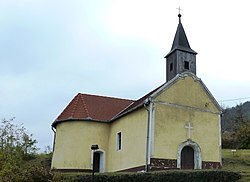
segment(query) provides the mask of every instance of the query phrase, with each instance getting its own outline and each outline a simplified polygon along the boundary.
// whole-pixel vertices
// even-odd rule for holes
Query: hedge
[[[224,171],[198,170],[200,171],[167,171],[161,172],[139,173],[114,173],[98,174],[94,176],[94,182],[228,182],[232,182],[236,181],[241,178],[240,174],[236,172]],[[78,182],[91,182],[92,180],[92,176],[90,175],[76,174],[74,175],[64,175],[62,178],[63,181]]]

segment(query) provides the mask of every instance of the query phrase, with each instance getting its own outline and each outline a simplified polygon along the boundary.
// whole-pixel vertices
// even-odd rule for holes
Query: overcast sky
[[[170,51],[178,22],[178,12],[177,7],[181,6],[182,22],[192,49],[198,52],[197,59],[197,76],[202,79],[219,103],[225,106],[232,105],[250,100],[250,70],[249,45],[250,39],[249,0],[212,0],[208,1],[192,0],[179,0],[175,1],[167,0],[73,0],[0,0],[0,118],[8,118],[16,117],[15,122],[22,123],[32,133],[42,151],[46,145],[52,146],[53,138],[53,133],[51,129],[51,124],[78,92],[132,99],[137,99],[165,82],[165,61],[164,56]],[[230,100],[236,98],[249,98],[227,102],[219,102],[223,100]]]

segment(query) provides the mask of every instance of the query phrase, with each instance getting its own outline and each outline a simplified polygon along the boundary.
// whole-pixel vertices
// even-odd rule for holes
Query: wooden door
[[[93,164],[94,166],[94,172],[100,172],[100,153],[94,152]]]
[[[183,148],[181,152],[181,169],[194,169],[194,151],[192,147],[188,146],[187,146]]]

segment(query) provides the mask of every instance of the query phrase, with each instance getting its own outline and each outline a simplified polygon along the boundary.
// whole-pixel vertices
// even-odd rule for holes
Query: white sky
[[[178,12],[177,7],[181,6],[182,12],[182,22],[192,49],[198,52],[197,59],[197,76],[201,78],[218,101],[239,98],[250,97],[250,68],[249,45],[250,40],[249,1],[245,0],[222,0],[218,1],[214,0],[207,1],[193,0],[186,1],[182,0],[173,1],[167,0],[90,0],[0,0],[0,118],[8,118],[16,117],[16,123],[23,123],[39,142],[38,146],[43,150],[46,145],[52,146],[53,134],[50,128],[51,124],[78,92],[133,99],[139,98],[158,86],[165,82],[165,61],[164,57],[170,50],[178,23]],[[247,101],[248,99],[242,99],[231,102],[219,102],[225,106]]]

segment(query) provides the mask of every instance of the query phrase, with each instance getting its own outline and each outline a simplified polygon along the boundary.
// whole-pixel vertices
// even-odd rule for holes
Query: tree
[[[240,148],[249,149],[250,147],[250,121],[247,117],[245,112],[243,110],[242,104],[241,104],[236,107],[236,114],[234,119],[235,121],[235,125],[234,129],[238,142],[237,147]]]
[[[3,119],[2,122],[0,129],[0,138],[1,136],[0,143],[0,151],[8,157],[18,156],[19,154],[19,157],[24,158],[35,153],[37,151],[37,147],[34,145],[38,142],[36,140],[32,139],[32,134],[28,134],[28,132],[22,123],[21,125],[16,125],[12,123],[14,119],[15,118],[13,118],[9,120]]]
[[[250,116],[249,112],[250,106],[250,102],[247,102],[243,104],[240,104],[232,108],[227,108],[223,110],[222,125],[222,142],[223,148],[250,148]]]
[[[32,139],[32,135],[27,133],[29,132],[26,129],[23,125],[24,124],[18,125],[12,123],[14,119],[15,118],[13,118],[9,120],[3,119],[0,128],[0,175],[1,181],[26,181],[22,179],[24,179],[26,175],[25,172],[28,172],[23,169],[24,160],[25,161],[30,160],[34,155],[37,150],[36,144],[37,142],[36,140]]]

